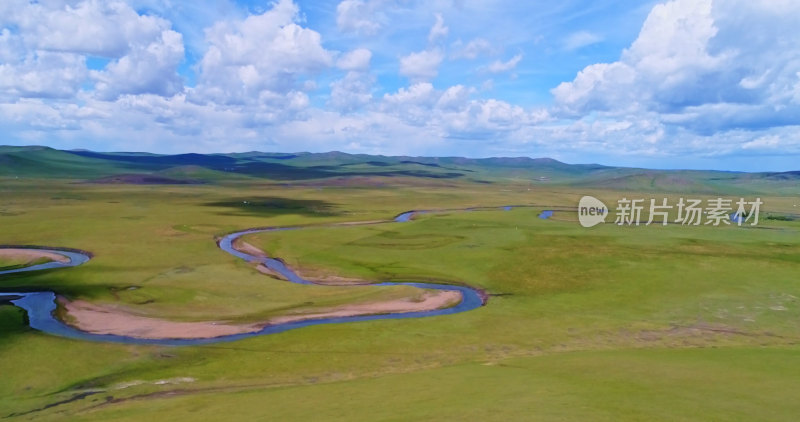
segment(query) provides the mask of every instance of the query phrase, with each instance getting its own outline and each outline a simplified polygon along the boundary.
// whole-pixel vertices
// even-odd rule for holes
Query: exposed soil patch
[[[263,264],[260,264],[255,268],[261,273],[277,279],[282,280],[286,280],[286,278],[282,275],[272,270]]]
[[[63,298],[59,298],[59,303],[63,305],[72,324],[81,330],[97,334],[111,334],[139,338],[166,339],[178,339],[209,338],[258,331],[259,327],[255,325],[234,325],[216,321],[204,322],[186,322],[170,321],[142,316],[133,314],[126,310],[117,307],[106,305],[96,305],[83,301],[75,301],[71,302]]]
[[[55,253],[42,251],[33,249],[17,248],[6,248],[4,249],[0,249],[0,257],[12,259],[17,259],[23,261],[28,262],[43,258],[52,261],[64,263],[69,263],[70,259],[66,256]]]
[[[365,285],[374,284],[371,281],[357,278],[339,276],[330,274],[325,274],[321,272],[293,266],[292,271],[300,277],[316,284],[337,286],[354,285]]]
[[[305,320],[336,317],[346,317],[366,315],[412,312],[427,311],[445,308],[457,305],[462,299],[462,294],[457,291],[438,291],[424,293],[421,300],[403,299],[372,303],[347,305],[318,313],[298,315],[289,315],[270,319],[269,325]]]
[[[257,247],[249,243],[244,241],[240,238],[238,238],[232,243],[233,248],[241,252],[254,256],[261,258],[265,258],[267,257],[266,253]]]
[[[299,276],[316,284],[333,285],[366,285],[371,283],[367,280],[330,275],[313,274],[309,271],[292,267],[293,271]],[[267,254],[259,248],[239,238],[234,241],[232,246],[237,250],[244,253],[261,258],[266,258]],[[256,267],[259,272],[280,279],[285,279],[285,277],[270,269],[266,266],[261,264]]]
[[[457,291],[426,292],[417,300],[411,298],[369,303],[346,305],[305,314],[298,314],[275,317],[257,324],[232,324],[222,321],[196,322],[178,322],[136,315],[125,309],[110,305],[97,305],[82,301],[69,301],[62,297],[58,298],[59,303],[65,308],[70,324],[83,331],[98,334],[110,334],[137,338],[158,339],[186,339],[209,338],[245,333],[255,332],[266,326],[304,320],[395,313],[429,311],[454,306],[461,302],[463,296]]]

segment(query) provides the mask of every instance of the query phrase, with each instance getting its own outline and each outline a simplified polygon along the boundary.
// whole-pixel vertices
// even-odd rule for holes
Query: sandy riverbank
[[[112,305],[97,305],[82,301],[69,301],[62,297],[58,300],[66,311],[70,325],[84,331],[96,334],[110,334],[137,338],[158,339],[189,339],[208,338],[255,332],[267,326],[305,320],[393,313],[428,311],[454,306],[463,299],[459,291],[431,291],[423,294],[420,300],[408,299],[400,299],[380,302],[346,305],[305,314],[301,313],[275,317],[263,322],[250,324],[232,324],[224,321],[190,322],[172,321],[133,314],[128,310]]]
[[[329,285],[335,286],[342,285],[365,285],[372,284],[370,281],[356,278],[345,277],[327,274],[321,274],[292,266],[292,271],[300,277],[316,284]],[[260,258],[266,258],[267,254],[259,248],[241,239],[236,239],[232,245],[235,250]],[[270,269],[264,264],[257,265],[257,270],[262,273],[280,279],[285,279],[285,277]]]
[[[22,263],[28,262],[43,258],[52,261],[64,263],[69,263],[70,261],[68,257],[52,252],[47,252],[35,249],[15,248],[2,248],[0,251],[0,257],[23,261]]]

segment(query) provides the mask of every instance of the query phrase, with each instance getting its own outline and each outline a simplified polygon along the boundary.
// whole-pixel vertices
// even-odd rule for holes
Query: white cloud
[[[435,90],[432,84],[427,82],[419,82],[421,83],[416,83],[407,88],[401,88],[394,94],[384,94],[384,100],[386,103],[400,105],[431,105],[436,101],[437,95]]]
[[[602,41],[602,37],[596,34],[586,31],[579,31],[569,35],[564,42],[564,48],[569,51],[573,51]]]
[[[443,136],[462,141],[482,141],[486,148],[496,148],[505,149],[504,154],[508,154],[509,148],[513,145],[529,144],[543,138],[541,135],[531,135],[531,130],[536,130],[539,124],[551,119],[546,110],[538,110],[528,111],[521,107],[496,99],[486,100],[468,100],[453,108],[437,108],[433,114],[434,123],[443,129]]]
[[[791,101],[793,104],[800,105],[800,72],[799,70],[796,74],[797,78],[795,82],[790,91],[791,93]]]
[[[524,56],[520,53],[519,53],[507,61],[503,62],[504,61],[497,60],[491,63],[487,68],[489,72],[494,73],[500,73],[509,71],[515,69]]]
[[[337,7],[337,16],[336,20],[338,28],[344,32],[359,32],[368,35],[374,34],[381,28],[381,24],[377,21],[374,15],[374,5],[368,1],[360,0],[342,0]]]
[[[484,121],[487,126],[491,125],[495,125],[497,129],[513,127],[514,126],[527,123],[528,116],[522,107],[510,104],[501,100],[490,99],[479,103],[480,107],[473,107],[472,111],[476,113],[479,121]]]
[[[349,71],[343,79],[331,82],[330,105],[342,112],[352,112],[370,103],[372,99],[372,91],[375,80],[374,76],[361,72]]]
[[[562,83],[551,91],[559,104],[574,108],[578,110],[592,110],[596,109],[607,110],[621,106],[627,102],[631,105],[635,105],[636,101],[629,97],[630,91],[620,88],[624,86],[631,87],[636,79],[636,72],[631,66],[620,62],[615,62],[610,64],[602,63],[591,65],[580,71],[574,80],[569,83]]]
[[[708,43],[718,32],[712,15],[712,0],[677,0],[655,6],[646,20],[637,39],[633,43],[623,54],[623,61],[632,64],[641,72],[647,75],[659,78],[666,76],[668,85],[674,85],[701,72],[717,69],[725,60],[724,55],[713,55],[709,52]]]
[[[745,143],[741,147],[746,150],[751,149],[770,149],[781,146],[781,138],[775,135],[764,135],[753,140]]]
[[[96,94],[102,98],[112,99],[125,94],[156,94],[164,96],[171,96],[183,90],[183,80],[177,73],[177,69],[184,57],[184,48],[181,34],[170,30],[164,30],[159,37],[147,45],[136,45],[131,52],[118,60],[109,64],[104,71],[92,72],[94,78],[98,81],[96,85]]]
[[[371,50],[360,48],[344,54],[337,61],[337,67],[348,71],[344,77],[331,83],[330,98],[328,104],[336,110],[343,113],[350,113],[358,110],[369,104],[373,97],[373,87],[375,83],[375,76],[369,72],[370,61],[372,56]]]
[[[482,55],[491,53],[494,50],[491,44],[488,40],[481,38],[475,38],[465,45],[460,41],[454,42],[452,47],[454,51],[451,56],[454,59],[463,58],[473,60]]]
[[[438,73],[438,68],[443,59],[443,53],[438,49],[432,49],[413,53],[400,58],[400,73],[405,76],[413,80],[426,80],[434,78]]]
[[[36,98],[71,98],[77,93],[88,74],[84,57],[75,54],[42,51],[38,52],[30,52],[11,62],[0,63],[0,98],[5,97],[12,100],[19,97]]]
[[[22,44],[20,37],[16,36],[7,28],[3,28],[0,31],[0,63],[7,63],[17,61],[19,60],[20,55],[24,54],[24,47]]]
[[[419,128],[440,138],[445,138],[466,140],[505,139],[526,127],[550,119],[545,110],[539,110],[530,113],[521,107],[496,99],[474,100],[469,98],[474,89],[461,85],[454,85],[443,91],[435,89],[433,85],[427,82],[414,83],[407,88],[400,88],[395,94],[384,94],[382,111],[396,117],[406,124]]]
[[[297,81],[304,75],[309,75],[333,65],[332,54],[321,46],[321,34],[297,24],[298,8],[291,0],[282,0],[261,15],[252,15],[240,21],[225,21],[217,23],[205,32],[209,46],[199,64],[199,83],[191,99],[202,102],[207,101],[224,104],[238,104],[258,102],[280,105],[277,99],[303,87]]]
[[[401,88],[394,94],[385,94],[381,106],[381,111],[389,115],[396,117],[406,124],[421,128],[427,127],[431,125],[434,119],[432,112],[433,108],[441,94],[434,87],[430,82],[419,82],[413,84],[407,88]]]
[[[432,43],[439,39],[447,36],[449,32],[449,28],[444,24],[444,20],[441,13],[437,13],[435,16],[436,20],[435,24],[431,28],[428,35],[428,41]]]
[[[800,109],[793,96],[793,87],[797,82],[800,62],[791,58],[800,56],[800,33],[793,29],[800,18],[800,6],[787,4],[777,8],[773,2],[748,2],[737,0],[675,0],[653,7],[637,38],[616,63],[591,65],[582,70],[573,81],[562,83],[552,91],[561,112],[576,115],[599,112],[615,115],[654,113],[653,118],[688,129],[703,136],[736,129],[760,128],[796,124]]]
[[[362,48],[358,48],[342,55],[338,60],[336,64],[338,68],[351,71],[356,70],[363,71],[369,68],[371,57],[372,59],[372,53],[370,50]]]
[[[132,44],[149,40],[159,36],[164,29],[169,28],[170,23],[161,18],[139,14],[128,5],[120,1],[101,1],[97,0],[75,1],[65,1],[53,0],[39,3],[20,2],[19,6],[11,8],[10,15],[7,19],[18,27],[26,45],[31,48],[54,51],[115,58],[123,56],[129,51]]]
[[[620,61],[609,64],[597,64],[589,66],[579,73],[574,81],[563,83],[552,91],[557,101],[562,105],[578,112],[595,109],[609,110],[623,104],[649,104],[661,93],[667,95],[674,89],[674,93],[685,92],[680,85],[688,79],[699,76],[706,70],[712,70],[721,63],[720,58],[711,56],[707,50],[708,42],[717,32],[711,13],[711,0],[677,0],[655,6],[646,20],[637,39],[630,48],[624,51]]]
[[[471,90],[463,85],[456,85],[448,88],[440,97],[437,101],[436,106],[437,108],[445,110],[453,110],[463,108],[468,101]]]
[[[7,96],[36,97],[69,97],[75,95],[90,76],[97,81],[97,94],[107,98],[126,93],[155,93],[169,96],[183,89],[183,84],[177,74],[177,67],[183,58],[183,45],[181,35],[171,30],[169,22],[157,17],[139,14],[127,4],[119,1],[104,2],[95,0],[66,2],[54,0],[40,3],[17,2],[5,3],[3,25],[12,27],[13,31],[4,27],[0,33],[0,56],[4,57],[0,69],[5,83],[0,83],[0,87]],[[101,57],[112,60],[106,69],[90,73],[86,67],[86,56]]]

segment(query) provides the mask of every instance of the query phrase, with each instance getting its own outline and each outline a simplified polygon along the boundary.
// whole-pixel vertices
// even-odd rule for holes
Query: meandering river
[[[168,345],[176,346],[187,345],[198,345],[232,341],[257,336],[278,333],[293,329],[315,325],[391,319],[419,318],[455,314],[475,309],[484,305],[484,297],[480,291],[472,287],[446,284],[407,282],[384,282],[369,284],[373,286],[411,286],[420,288],[447,291],[458,291],[463,299],[454,307],[424,311],[355,316],[322,318],[282,323],[267,326],[258,331],[210,338],[180,339],[151,339],[108,334],[96,334],[80,330],[64,323],[55,316],[56,304],[56,294],[51,291],[29,292],[0,292],[0,301],[4,300],[24,309],[27,313],[30,327],[46,333],[58,336],[81,340],[137,344]],[[273,228],[250,229],[226,235],[217,243],[222,250],[238,258],[251,262],[259,262],[291,282],[299,284],[315,284],[301,277],[277,258],[254,256],[234,248],[233,244],[236,239],[249,234],[282,230],[299,230],[303,227],[275,227]],[[72,267],[84,264],[92,258],[87,253],[55,249],[35,248],[39,251],[58,254],[68,258],[69,262],[50,262],[23,268],[0,271],[0,275]],[[435,212],[439,211],[408,211],[397,216],[390,222],[403,223],[411,221],[415,215]],[[513,207],[500,207],[508,211]],[[470,211],[474,209],[445,211]],[[354,226],[360,223],[346,223]],[[494,207],[482,209],[498,209]]]

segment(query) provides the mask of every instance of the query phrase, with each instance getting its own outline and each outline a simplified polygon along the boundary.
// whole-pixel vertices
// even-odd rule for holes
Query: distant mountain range
[[[549,158],[529,158],[525,157],[472,159],[459,157],[422,157],[351,154],[339,152],[315,153],[273,153],[255,152],[220,154],[188,154],[164,155],[145,153],[102,153],[83,150],[60,150],[38,146],[0,146],[0,181],[4,178],[63,178],[94,183],[170,184],[208,184],[262,179],[285,183],[294,182],[314,183],[347,180],[388,183],[409,178],[491,184],[503,181],[527,182],[538,185],[570,186],[599,189],[696,193],[769,193],[791,195],[800,194],[800,171],[751,173],[737,172],[675,170],[654,170],[605,166],[597,164],[568,164]]]

